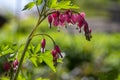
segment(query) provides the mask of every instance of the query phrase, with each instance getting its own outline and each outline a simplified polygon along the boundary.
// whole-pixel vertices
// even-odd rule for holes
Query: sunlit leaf
[[[1,77],[0,80],[9,80],[9,77]]]
[[[63,63],[62,59],[58,59],[57,62],[62,63]]]
[[[27,80],[24,78],[20,75],[18,75],[18,80]]]
[[[37,78],[36,80],[49,80],[51,79],[47,79],[43,78],[45,79],[41,78]]]
[[[28,10],[34,7],[35,3],[34,2],[30,2],[26,5],[25,5],[23,10],[29,9]]]
[[[54,65],[53,64],[53,58],[50,51],[47,51],[41,55],[43,59],[44,62],[55,72],[56,72],[56,69]]]
[[[37,58],[35,57],[31,57],[30,59],[33,64],[37,67],[38,66],[37,63]]]
[[[48,0],[48,2],[47,6],[50,8],[52,8],[52,6],[56,5],[57,1],[58,0]]]
[[[36,55],[39,51],[40,53],[40,45],[38,44],[35,48],[34,54],[35,53]]]
[[[63,1],[57,2],[57,0],[52,0],[54,1],[53,2],[49,2],[50,4],[50,6],[48,7],[55,9],[79,9],[79,7],[75,5],[72,5],[70,0],[66,1]],[[53,1],[51,0],[49,0],[51,1]]]
[[[37,0],[36,3],[38,5],[42,4],[43,0]]]

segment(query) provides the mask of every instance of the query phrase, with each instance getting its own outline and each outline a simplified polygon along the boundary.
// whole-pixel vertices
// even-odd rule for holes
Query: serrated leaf
[[[41,55],[43,59],[44,62],[55,72],[56,72],[56,69],[54,65],[53,64],[53,58],[51,54],[51,51],[47,51]]]
[[[26,5],[25,5],[23,10],[29,9],[28,10],[34,7],[35,3],[34,2],[30,2]]]
[[[36,0],[36,4],[38,5],[42,4],[43,0]]]
[[[37,58],[35,57],[31,57],[30,59],[33,64],[37,67],[38,66],[37,63]]]

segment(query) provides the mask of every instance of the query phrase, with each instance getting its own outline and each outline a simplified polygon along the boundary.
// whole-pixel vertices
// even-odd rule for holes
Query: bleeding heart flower
[[[57,54],[58,52],[62,59],[62,57],[63,57],[61,53],[61,51],[58,45],[55,45],[55,49],[57,52]]]
[[[50,25],[49,25],[51,29],[51,26],[53,19],[51,15],[48,16],[48,21]]]
[[[8,71],[9,70],[11,66],[9,62],[5,62],[3,65],[3,69],[6,71]]]
[[[41,52],[45,52],[45,50],[46,40],[44,39],[42,39],[41,44]]]
[[[78,24],[77,24],[80,29],[83,25],[85,20],[84,19],[79,13],[77,19],[78,20]]]
[[[91,29],[89,29],[88,24],[85,20],[84,26],[84,30],[87,41],[88,40],[89,42],[92,37],[91,34]]]

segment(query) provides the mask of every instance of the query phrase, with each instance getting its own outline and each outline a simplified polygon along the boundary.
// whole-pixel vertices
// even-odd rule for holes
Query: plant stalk
[[[18,68],[16,72],[15,76],[13,80],[17,80],[18,75],[20,71],[20,69],[22,65],[25,55],[25,54],[30,43],[32,39],[32,37],[35,32],[37,28],[41,22],[40,19],[41,19],[40,16],[36,25],[31,32],[27,39],[24,49],[22,53],[22,55],[19,62]]]

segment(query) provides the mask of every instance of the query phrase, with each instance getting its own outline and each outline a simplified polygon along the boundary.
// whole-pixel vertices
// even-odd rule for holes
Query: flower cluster
[[[18,62],[19,64],[18,59],[15,59],[12,63],[11,65],[11,62],[5,62],[3,65],[3,67],[4,71],[8,72],[10,69],[11,67],[15,72],[18,67]]]
[[[91,30],[88,26],[88,24],[86,20],[85,19],[85,13],[77,13],[70,10],[68,10],[64,12],[57,11],[53,11],[52,14],[48,15],[48,21],[50,25],[50,29],[52,25],[54,26],[58,26],[58,31],[60,26],[65,27],[68,25],[77,25],[77,27],[79,30],[79,32],[81,32],[81,28],[84,27],[84,31],[85,33],[86,39],[90,41],[91,37],[92,37],[91,34]]]
[[[58,45],[54,44],[54,49],[52,49],[51,53],[53,57],[53,62],[55,67],[57,64],[57,60],[59,57],[60,55],[62,59],[63,57],[61,53],[61,51]],[[41,52],[44,53],[45,52],[46,40],[43,38],[41,41]]]

